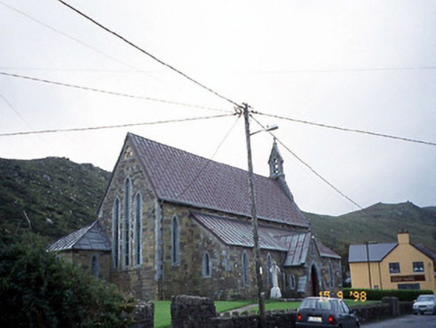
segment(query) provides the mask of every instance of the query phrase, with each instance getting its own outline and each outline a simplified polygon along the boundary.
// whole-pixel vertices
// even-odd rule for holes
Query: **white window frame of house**
[[[329,285],[330,287],[334,287],[335,284],[334,273],[333,265],[331,260],[329,260],[328,264],[329,268],[328,266],[329,278]]]
[[[135,216],[134,239],[134,262],[135,266],[139,266],[141,265],[143,261],[142,252],[142,205],[143,207],[142,201],[142,197],[140,193],[138,192],[135,197]]]
[[[413,272],[416,273],[423,273],[425,272],[424,263],[423,261],[416,261],[412,263],[413,267]]]
[[[174,215],[171,221],[171,260],[172,266],[179,266],[180,264],[180,223],[178,218],[177,215]]]
[[[131,249],[130,245],[131,243],[130,236],[131,214],[131,208],[132,182],[130,178],[126,177],[124,184],[124,209],[123,232],[123,264],[126,268],[131,265],[130,260]]]
[[[202,274],[204,278],[210,278],[212,274],[212,265],[209,254],[206,250],[203,254],[202,267]]]
[[[112,255],[113,265],[114,269],[119,267],[120,257],[120,249],[121,245],[120,240],[120,234],[121,208],[121,204],[120,200],[117,196],[114,201],[113,208],[112,218],[113,222],[112,233],[112,241],[113,239],[112,248]]]
[[[390,274],[394,274],[401,273],[400,263],[398,262],[390,262],[389,265],[389,272]]]
[[[248,254],[246,250],[244,250],[242,254],[242,258],[241,259],[242,263],[241,267],[242,271],[242,281],[243,285],[249,285],[249,259]]]
[[[91,273],[94,277],[99,278],[100,271],[100,267],[98,255],[94,253],[91,257],[90,264],[90,269]]]

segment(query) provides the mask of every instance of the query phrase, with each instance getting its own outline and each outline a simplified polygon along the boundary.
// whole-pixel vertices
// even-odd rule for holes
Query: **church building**
[[[139,299],[168,299],[173,295],[187,294],[212,297],[216,299],[252,299],[257,297],[257,289],[253,245],[253,236],[247,171],[217,162],[129,133],[126,139],[98,211],[98,221],[90,226],[63,238],[51,246],[49,250],[68,255],[67,259],[118,285],[124,293]],[[270,177],[255,175],[254,179],[264,288],[268,296],[272,286],[271,266],[276,262],[280,272],[279,281],[282,297],[301,297],[318,294],[325,291],[337,292],[342,286],[340,257],[317,240],[312,234],[310,224],[298,207],[286,183],[283,168],[283,160],[274,141],[269,161]]]

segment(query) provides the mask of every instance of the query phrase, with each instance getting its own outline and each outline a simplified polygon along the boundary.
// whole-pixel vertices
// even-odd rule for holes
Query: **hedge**
[[[365,289],[347,288],[343,288],[343,294],[344,298],[349,299],[357,299],[359,300],[365,297],[368,300],[380,300],[384,297],[397,297],[401,301],[412,301],[416,300],[419,295],[426,294],[434,294],[433,290],[397,290],[399,289],[391,290],[385,290]]]

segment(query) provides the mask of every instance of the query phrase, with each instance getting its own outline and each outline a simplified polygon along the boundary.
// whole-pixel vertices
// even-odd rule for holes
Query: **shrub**
[[[384,297],[397,297],[401,301],[412,301],[416,299],[419,295],[424,294],[433,294],[433,290],[383,290],[367,289],[343,288],[343,292],[344,298],[351,299],[355,299],[359,297],[360,299],[362,292],[366,292],[366,299],[371,300],[380,300]]]
[[[0,307],[2,311],[0,322],[1,327],[124,327],[128,324],[122,317],[122,307],[125,303],[123,297],[116,287],[93,277],[80,268],[56,258],[55,254],[47,252],[38,236],[29,234],[20,237],[19,241],[14,238],[3,237],[0,241]]]

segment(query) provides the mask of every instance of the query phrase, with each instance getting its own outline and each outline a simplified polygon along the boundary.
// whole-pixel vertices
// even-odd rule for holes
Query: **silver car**
[[[415,315],[420,314],[428,313],[432,314],[436,314],[436,296],[434,295],[420,295],[413,305],[413,312]]]

